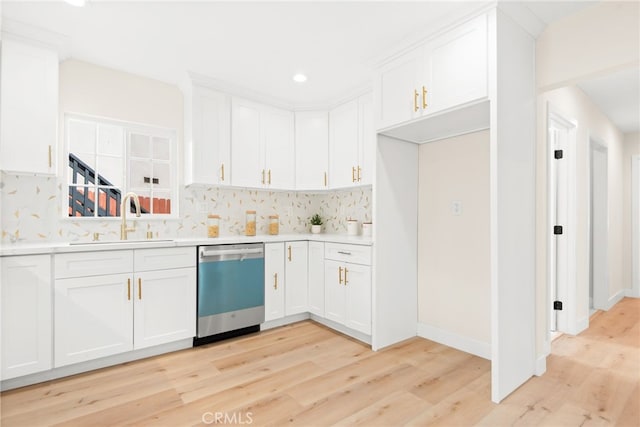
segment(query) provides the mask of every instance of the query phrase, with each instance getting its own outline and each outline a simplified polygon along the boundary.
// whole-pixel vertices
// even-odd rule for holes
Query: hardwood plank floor
[[[626,298],[608,312],[593,315],[589,330],[577,336],[562,336],[554,341],[545,376],[533,378],[497,406],[490,401],[490,362],[420,338],[414,338],[378,352],[372,352],[367,346],[310,321],[306,321],[236,339],[129,363],[2,393],[0,397],[1,426],[36,426],[59,425],[86,426],[137,425],[162,426],[221,425],[363,425],[395,426],[399,425],[492,426],[538,425],[545,426],[640,426],[640,300]]]

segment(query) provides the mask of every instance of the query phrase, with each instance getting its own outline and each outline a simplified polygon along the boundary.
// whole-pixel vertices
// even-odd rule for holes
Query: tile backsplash
[[[278,214],[280,218],[280,234],[309,232],[309,218],[315,213],[319,213],[325,221],[324,230],[328,233],[346,233],[346,219],[351,218],[361,221],[371,221],[372,199],[371,187],[358,188],[319,193],[309,193],[286,191],[271,191],[233,188],[192,186],[180,189],[179,219],[151,220],[139,219],[132,215],[126,221],[136,224],[136,231],[129,234],[130,238],[144,238],[148,230],[160,238],[193,237],[206,237],[206,216],[212,212],[221,216],[220,229],[221,235],[240,235],[244,233],[245,210],[257,210],[258,234],[266,234],[268,215]],[[80,219],[63,218],[62,211],[63,184],[56,178],[2,173],[0,177],[0,215],[1,243],[6,244],[17,240],[24,243],[51,241],[89,241],[97,231],[101,240],[119,240],[120,220]]]

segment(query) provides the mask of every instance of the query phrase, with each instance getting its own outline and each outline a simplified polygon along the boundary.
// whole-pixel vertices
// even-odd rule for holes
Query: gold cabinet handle
[[[355,177],[356,171],[356,167],[354,167],[356,166],[352,167],[352,182],[356,182],[356,175]]]
[[[324,186],[327,187],[327,172],[324,172]]]
[[[271,182],[271,171],[269,168],[268,173],[268,183],[270,186]]]
[[[127,300],[131,300],[131,278],[127,279]]]
[[[343,268],[341,267],[339,267],[339,284],[342,284],[343,282],[342,276],[342,272]]]
[[[414,112],[417,112],[419,108],[418,105],[418,99],[419,95],[418,91],[414,89]]]
[[[292,248],[290,244],[288,247],[288,261],[292,261]]]
[[[344,271],[344,284],[345,286],[348,284],[347,273],[348,275],[348,270],[345,266]]]
[[[274,287],[273,285],[274,290],[277,290],[278,286],[278,275],[276,272],[274,275]]]
[[[221,181],[224,181],[225,179],[225,174],[224,163],[222,163],[221,166]]]
[[[359,165],[357,168],[357,181],[360,182],[361,180],[361,168]]]
[[[263,168],[262,173],[262,183],[264,186],[265,182],[265,171]]]
[[[48,165],[50,169],[52,166],[52,147],[50,144],[48,147]]]
[[[428,90],[424,87],[426,86],[422,86],[422,108],[425,109],[426,109],[428,105],[426,101],[427,91]]]
[[[140,301],[142,297],[142,292],[141,287],[142,283],[141,282],[141,278],[138,278],[138,296]]]

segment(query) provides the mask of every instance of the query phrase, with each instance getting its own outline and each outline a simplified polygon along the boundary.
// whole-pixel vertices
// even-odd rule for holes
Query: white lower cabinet
[[[196,276],[196,258],[194,248],[164,248],[143,250],[61,254],[55,256],[56,269],[55,292],[55,367],[58,367],[188,338],[195,336]],[[108,270],[114,274],[89,275],[90,271],[101,272]]]
[[[284,317],[285,292],[284,291],[285,277],[284,256],[284,243],[267,243],[264,245],[265,265],[265,321],[275,320]]]
[[[325,244],[322,242],[316,242],[310,241],[308,251],[308,311],[311,313],[321,317],[325,317],[325,294],[324,290],[325,282],[325,273],[324,248]]]
[[[286,247],[285,278],[285,316],[301,313],[308,312],[308,250],[308,242],[304,241],[298,241],[294,242],[289,242],[285,243]]]
[[[1,278],[1,379],[5,380],[51,369],[52,330],[51,323],[51,257],[47,255],[31,255],[28,256],[4,257],[0,259]]]

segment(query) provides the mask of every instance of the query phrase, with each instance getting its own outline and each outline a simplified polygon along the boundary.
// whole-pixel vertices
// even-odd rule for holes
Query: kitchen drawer
[[[345,244],[327,243],[325,245],[325,259],[365,265],[371,265],[371,247],[369,246]]]
[[[195,247],[180,247],[178,248],[166,248],[144,249],[134,250],[134,263],[136,272],[143,271],[149,271],[170,269],[188,267],[196,267],[197,255]]]
[[[133,250],[123,250],[121,251],[87,252],[59,254],[54,256],[55,261],[55,279],[94,276],[109,274],[130,273],[133,271]]]

